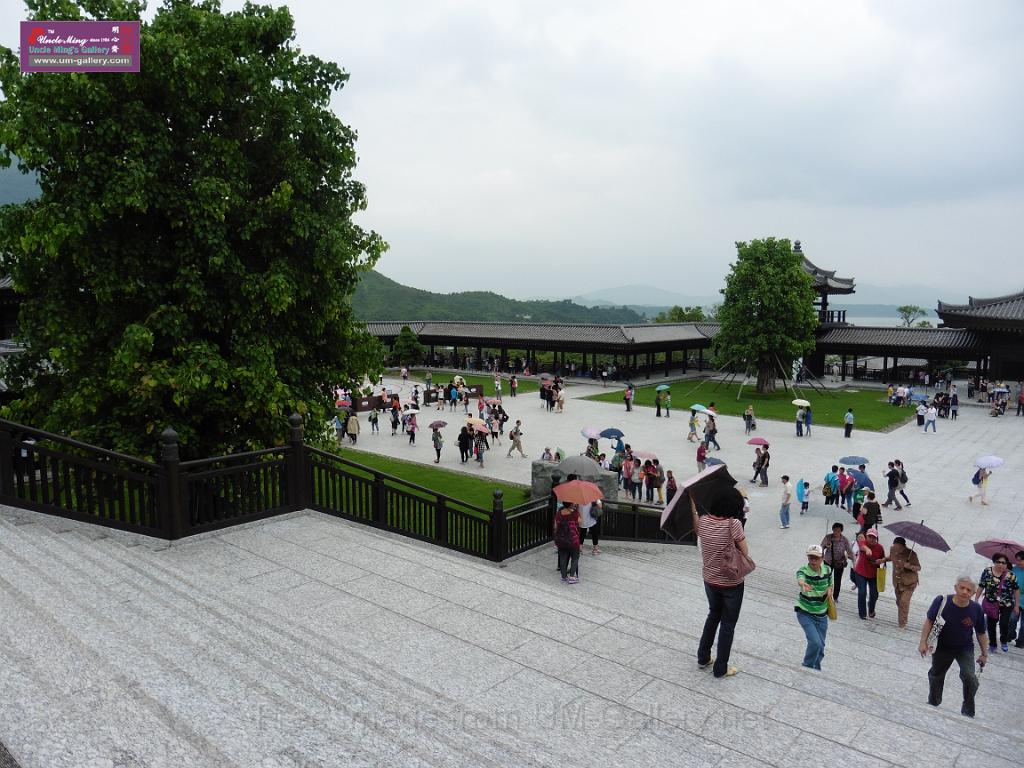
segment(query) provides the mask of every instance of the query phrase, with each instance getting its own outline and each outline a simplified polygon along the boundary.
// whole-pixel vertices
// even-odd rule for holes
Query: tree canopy
[[[788,375],[792,361],[813,349],[815,342],[814,332],[818,322],[813,302],[816,298],[812,278],[803,270],[801,255],[793,253],[789,239],[766,238],[749,242],[736,242],[737,256],[722,290],[723,300],[717,312],[717,319],[721,326],[714,342],[715,355],[724,364],[731,364],[738,368],[753,366],[758,372],[757,392],[774,391],[776,378],[784,372]]]
[[[691,307],[689,306],[683,307],[676,305],[667,310],[660,313],[654,318],[654,323],[673,323],[696,322],[702,322],[707,319],[703,308],[699,306]]]
[[[916,305],[908,305],[897,306],[897,312],[899,315],[903,326],[908,328],[913,327],[917,319],[927,316],[927,310],[923,307]]]
[[[426,348],[419,340],[417,335],[411,329],[408,325],[404,325],[401,329],[395,340],[393,348],[393,355],[399,363],[408,364],[415,364],[421,361],[424,357],[426,353]]]
[[[4,415],[36,426],[139,455],[154,455],[159,432],[169,425],[179,432],[186,455],[197,456],[272,445],[284,439],[287,415],[296,410],[313,422],[326,422],[333,410],[333,385],[380,369],[383,348],[354,320],[349,299],[362,271],[373,265],[386,246],[380,237],[353,224],[352,215],[366,207],[365,189],[354,179],[356,134],[330,110],[330,100],[349,78],[337,65],[301,53],[289,9],[246,4],[239,12],[223,13],[217,0],[167,0],[141,29],[142,73],[21,74],[14,50],[0,48],[0,158],[38,176],[40,197],[0,209],[0,263],[24,298],[19,320],[24,353],[13,358],[5,378],[22,396]],[[28,18],[138,20],[145,3],[119,0],[29,0]]]

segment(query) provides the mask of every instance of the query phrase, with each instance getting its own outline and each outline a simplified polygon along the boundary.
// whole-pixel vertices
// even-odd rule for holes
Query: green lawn
[[[459,374],[463,376],[468,386],[480,385],[484,387],[485,396],[494,396],[494,375]],[[528,379],[517,376],[519,394],[530,393],[535,393],[539,391],[539,382],[533,378]],[[445,372],[432,372],[434,384],[450,382],[453,374]],[[502,376],[502,397],[510,397],[509,381],[507,376]],[[410,377],[420,381],[424,380],[425,370],[410,370]]]
[[[752,405],[757,419],[795,421],[796,407],[790,403],[796,397],[803,397],[812,403],[813,426],[829,426],[842,427],[846,409],[854,408],[855,428],[873,431],[881,431],[904,423],[915,415],[912,409],[894,407],[885,402],[885,392],[881,390],[838,391],[822,394],[804,386],[798,396],[784,390],[765,395],[758,394],[752,386],[743,386],[740,399],[736,399],[740,389],[738,384],[721,385],[713,381],[675,383],[671,389],[673,410],[680,415],[687,413],[691,404],[699,403],[709,407],[712,401],[720,414],[741,417],[747,405]],[[655,386],[637,388],[634,405],[654,408]],[[619,386],[616,390],[586,398],[623,406],[623,388]]]
[[[463,473],[401,460],[361,451],[354,451],[343,446],[337,446],[331,450],[348,460],[400,478],[406,481],[444,495],[488,510],[492,509],[493,493],[496,488],[504,491],[504,505],[506,509],[525,503],[530,499],[529,488],[470,476]],[[441,456],[458,457],[457,447],[446,445]],[[425,444],[422,449],[433,456],[433,449]],[[491,451],[487,458],[491,458],[497,454]]]

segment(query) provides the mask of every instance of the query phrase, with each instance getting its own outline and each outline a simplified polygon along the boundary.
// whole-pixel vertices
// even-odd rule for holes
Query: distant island
[[[546,322],[600,324],[630,324],[646,322],[646,318],[632,309],[624,307],[587,307],[568,300],[513,300],[492,292],[476,291],[446,294],[436,293],[402,285],[375,271],[364,272],[352,299],[352,307],[357,317],[364,321],[395,320],[467,320],[501,322]]]

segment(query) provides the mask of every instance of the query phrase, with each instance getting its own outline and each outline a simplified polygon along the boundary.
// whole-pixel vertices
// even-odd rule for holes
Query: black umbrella
[[[697,509],[698,515],[714,512],[723,516],[737,516],[743,506],[743,498],[735,487],[736,481],[729,473],[727,467],[723,464],[710,467],[683,482],[672,501],[662,513],[661,528],[671,537],[678,540],[692,533],[693,527],[690,503],[691,498]]]

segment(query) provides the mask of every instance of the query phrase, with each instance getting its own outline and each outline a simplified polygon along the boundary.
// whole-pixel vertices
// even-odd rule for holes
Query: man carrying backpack
[[[516,420],[515,425],[509,434],[512,444],[507,454],[507,457],[511,458],[513,450],[518,450],[522,458],[527,458],[521,443],[521,439],[523,434],[522,429],[521,420]]]

